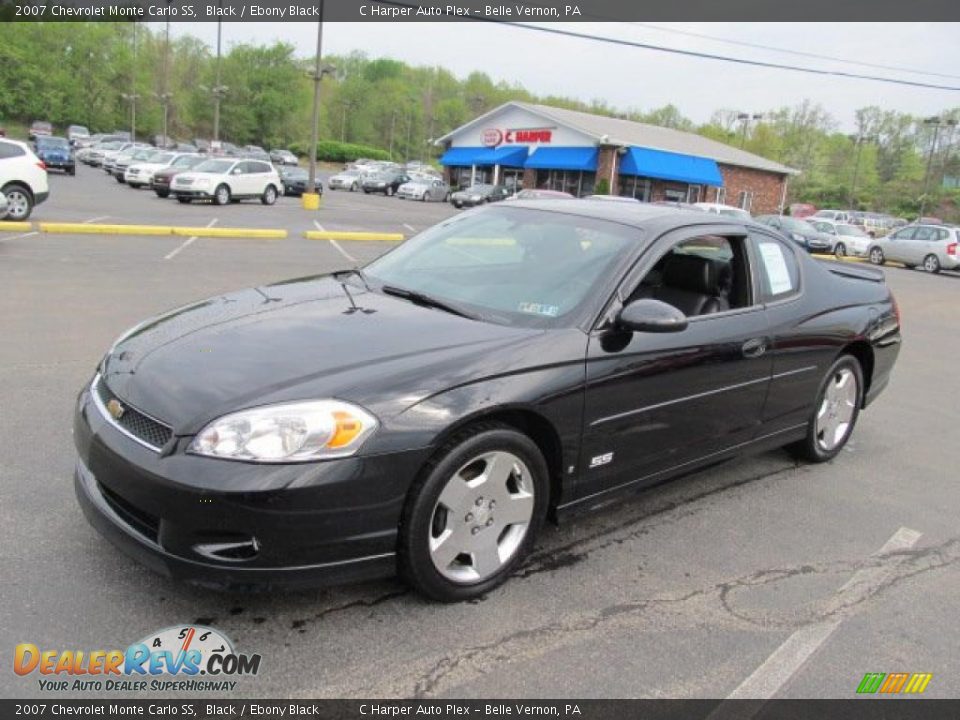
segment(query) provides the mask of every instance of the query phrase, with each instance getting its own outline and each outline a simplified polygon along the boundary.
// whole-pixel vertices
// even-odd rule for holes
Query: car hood
[[[264,404],[294,400],[334,398],[355,402],[386,418],[443,389],[476,380],[488,373],[502,373],[508,369],[496,367],[496,358],[515,354],[495,351],[543,335],[545,331],[507,327],[461,317],[320,276],[239,291],[176,309],[139,325],[119,339],[100,366],[107,385],[120,399],[173,427],[176,434],[194,434],[209,421],[228,412]]]
[[[151,163],[134,163],[130,165],[130,169],[136,168],[138,170],[142,172],[152,172],[169,167],[165,164]]]

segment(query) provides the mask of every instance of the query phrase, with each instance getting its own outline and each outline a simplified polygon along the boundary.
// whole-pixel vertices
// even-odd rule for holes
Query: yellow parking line
[[[282,239],[287,237],[287,231],[282,229],[209,227],[188,227],[153,225],[132,225],[40,222],[36,228],[41,232],[63,234],[99,234],[161,236],[170,236],[273,239]]]
[[[304,231],[303,235],[306,239],[317,240],[341,240],[402,242],[406,237],[400,233],[389,233],[340,231],[314,230],[312,231]]]
[[[827,254],[813,253],[812,256],[816,258],[850,262],[865,262],[868,259],[854,256],[838,256],[831,254]]]
[[[33,225],[29,222],[12,222],[14,221],[6,222],[0,221],[0,231],[5,232],[27,232],[33,230]]]

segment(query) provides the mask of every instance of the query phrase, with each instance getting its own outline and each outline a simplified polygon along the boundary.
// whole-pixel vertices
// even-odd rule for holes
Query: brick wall
[[[764,171],[720,164],[719,166],[726,190],[726,204],[734,206],[740,206],[740,192],[749,191],[753,193],[753,201],[749,211],[753,214],[779,213],[783,191],[785,176]],[[706,201],[713,202],[715,197],[715,189],[710,189],[707,193]]]
[[[616,161],[616,172],[619,173],[619,166],[620,158],[615,159],[617,150],[614,146],[604,145],[599,148],[598,163],[596,173],[596,180],[606,179],[610,184],[609,194],[617,195],[618,191],[618,179],[615,172],[611,183],[611,166]]]

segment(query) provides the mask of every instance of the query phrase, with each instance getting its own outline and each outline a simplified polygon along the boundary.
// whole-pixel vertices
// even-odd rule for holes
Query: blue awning
[[[448,149],[440,159],[441,164],[447,166],[470,166],[474,165],[485,166],[499,165],[509,167],[523,167],[527,157],[528,150],[526,146],[515,146],[511,145],[496,148],[482,147],[456,147]]]
[[[594,147],[550,147],[540,146],[526,159],[525,168],[595,171],[597,167],[598,155],[598,149]]]
[[[622,158],[619,173],[696,184],[722,187],[724,183],[716,161],[706,158],[646,148],[630,147]]]

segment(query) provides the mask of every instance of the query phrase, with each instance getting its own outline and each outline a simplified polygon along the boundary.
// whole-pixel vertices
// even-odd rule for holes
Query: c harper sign
[[[552,142],[553,128],[537,128],[507,129],[489,128],[482,131],[482,144],[487,147],[496,147],[502,144],[533,144],[537,143],[548,144]]]

